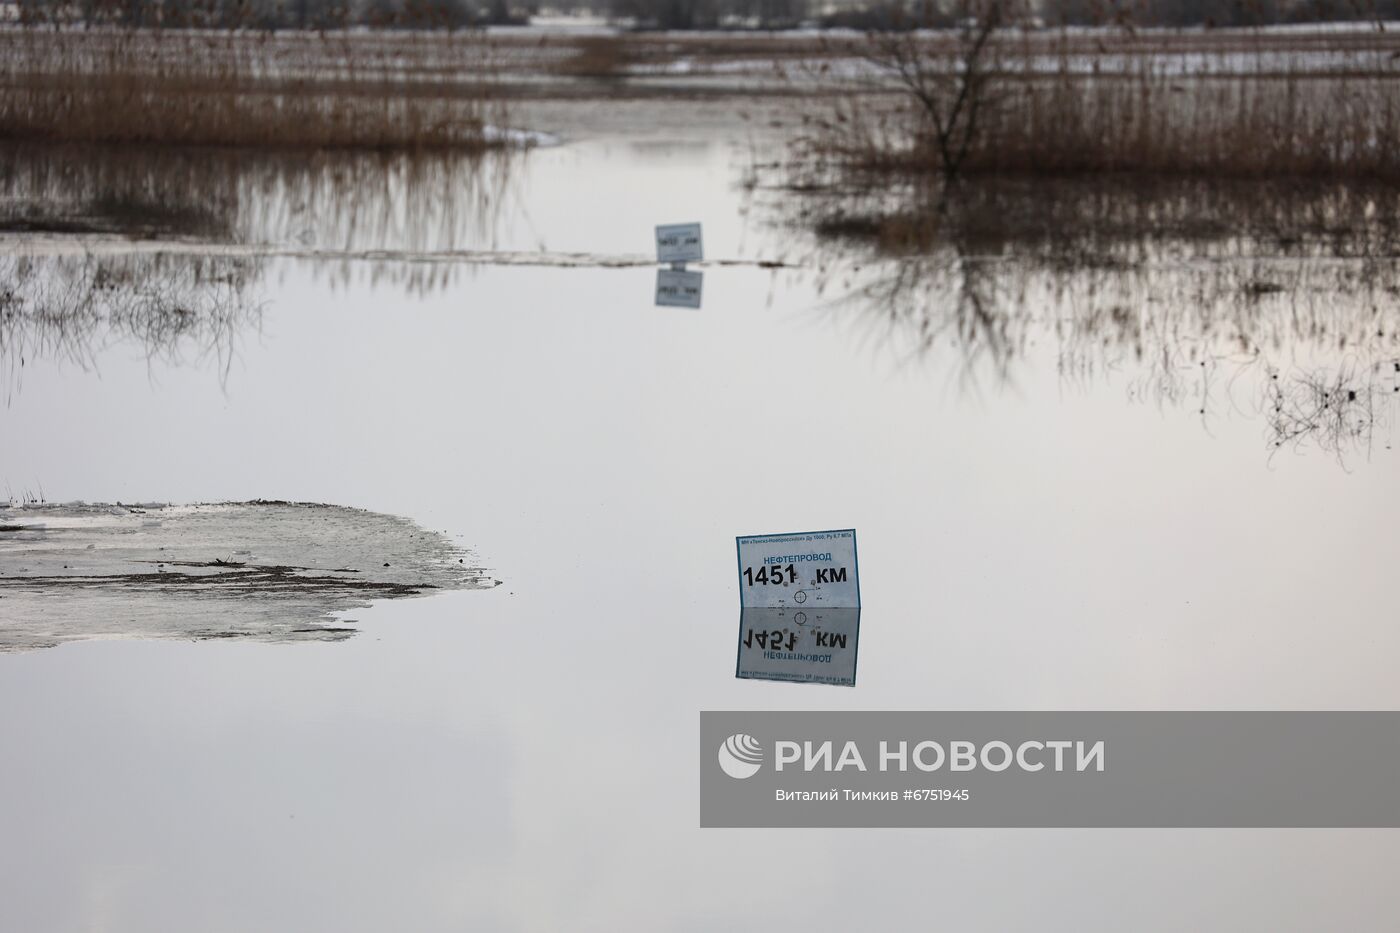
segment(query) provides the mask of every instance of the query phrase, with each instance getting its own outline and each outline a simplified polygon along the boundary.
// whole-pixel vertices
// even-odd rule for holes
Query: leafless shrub
[[[983,125],[1002,100],[1002,89],[998,84],[995,58],[1001,47],[990,43],[995,31],[1008,23],[1011,0],[966,0],[958,25],[946,41],[933,41],[913,30],[871,32],[865,58],[892,75],[898,86],[912,98],[917,112],[909,143],[913,152],[934,154],[933,166],[948,180],[956,177],[979,138]]]

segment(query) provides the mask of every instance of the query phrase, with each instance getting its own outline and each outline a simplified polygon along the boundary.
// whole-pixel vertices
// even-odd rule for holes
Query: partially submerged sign
[[[662,263],[676,263],[697,262],[703,260],[703,247],[700,223],[688,223],[686,224],[659,225],[655,228],[656,238],[657,260]]]
[[[657,269],[655,305],[662,306],[701,308],[703,272],[668,269]]]
[[[853,528],[833,531],[737,537],[741,614],[736,677],[855,686],[860,604],[856,535]]]

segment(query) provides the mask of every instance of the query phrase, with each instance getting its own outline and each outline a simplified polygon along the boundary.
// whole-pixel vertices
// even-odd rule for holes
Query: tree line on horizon
[[[27,25],[61,23],[142,27],[259,29],[330,29],[351,26],[418,29],[461,29],[492,25],[524,25],[541,12],[540,0],[16,0],[19,21]],[[592,12],[638,29],[704,29],[727,28],[788,29],[803,26],[881,31],[955,27],[976,18],[978,0],[855,0],[834,6],[808,0],[555,0],[548,8],[561,13]],[[1042,27],[1096,25],[1241,27],[1273,24],[1400,19],[1400,0],[1029,0],[1018,23]]]

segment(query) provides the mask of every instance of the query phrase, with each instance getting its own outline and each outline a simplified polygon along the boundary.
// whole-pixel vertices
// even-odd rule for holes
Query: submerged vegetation
[[[1091,32],[1022,29],[1026,8],[1012,0],[963,0],[957,27],[934,33],[910,30],[872,33],[856,48],[870,71],[864,90],[836,96],[828,108],[810,114],[787,167],[787,188],[833,196],[817,226],[833,232],[866,234],[888,245],[934,237],[957,187],[974,186],[984,179],[1117,176],[1141,184],[1156,176],[1243,180],[1318,179],[1393,183],[1400,179],[1400,40],[1379,26],[1322,44],[1309,37],[1262,32],[1233,32],[1223,39],[1200,33],[1139,32],[1128,25]]]
[[[857,185],[810,194],[793,202],[789,215],[824,239],[862,243],[889,257],[920,254],[948,246],[968,254],[1028,258],[1063,269],[1090,267],[1125,268],[1165,254],[1184,259],[1252,256],[1379,259],[1400,256],[1400,188],[1376,180],[1285,177],[1254,179],[1112,173],[1103,175],[1035,176],[975,176],[947,186],[892,185],[880,190]]]
[[[290,246],[351,252],[391,248],[412,252],[459,249],[491,241],[495,215],[507,195],[517,155],[513,152],[461,153],[451,151],[387,152],[268,152],[107,146],[0,144],[0,233],[107,233],[132,239],[191,240],[193,246],[247,247],[250,254]]]
[[[1132,403],[1176,409],[1199,418],[1208,432],[1225,419],[1242,418],[1260,423],[1269,455],[1313,447],[1344,463],[1354,454],[1392,443],[1400,398],[1400,193],[1389,185],[1289,180],[1268,183],[1164,177],[1144,186],[1129,178],[1081,179],[969,179],[952,187],[938,218],[906,214],[899,225],[878,215],[823,227],[809,265],[818,268],[827,314],[857,342],[901,364],[929,362],[967,390],[1020,385],[1026,372],[1050,364],[1066,391],[1107,382],[1120,384]],[[809,228],[824,212],[809,202],[793,223]]]
[[[26,364],[41,358],[61,360],[86,370],[96,370],[101,353],[117,342],[138,347],[150,362],[173,364],[192,358],[216,363],[221,377],[226,376],[241,332],[259,327],[263,307],[255,286],[261,274],[260,262],[237,258],[169,259],[153,255],[90,256],[0,257],[0,391],[7,406],[20,387]]]
[[[988,372],[1008,383],[1035,343],[1052,343],[1065,381],[1126,374],[1133,399],[1189,408],[1208,421],[1242,407],[1268,424],[1270,450],[1312,443],[1340,456],[1394,421],[1400,341],[1400,36],[1354,29],[1342,35],[1030,29],[1011,0],[966,0],[942,31],[888,31],[857,38],[572,36],[499,42],[480,34],[383,32],[269,33],[110,28],[0,31],[0,138],[0,234],[96,234],[96,255],[17,257],[0,267],[0,371],[13,394],[27,357],[61,358],[91,367],[107,343],[139,343],[150,358],[209,357],[225,372],[239,333],[258,327],[262,265],[277,256],[316,260],[315,276],[394,272],[411,292],[445,285],[455,262],[496,248],[495,222],[512,193],[509,153],[482,153],[505,138],[507,99],[623,95],[665,96],[667,74],[690,94],[780,94],[785,130],[802,120],[787,160],[755,164],[752,190],[780,198],[779,216],[818,237],[812,265],[906,356],[954,347],[966,381]],[[160,255],[121,255],[110,234],[142,240]]]
[[[291,255],[317,257],[316,271],[338,285],[360,278],[393,282],[409,293],[442,288],[457,277],[459,265],[412,260],[437,255],[455,255],[494,242],[496,218],[511,186],[512,153],[270,153],[52,145],[0,146],[0,237],[19,248],[0,254],[0,406],[19,394],[26,365],[44,358],[95,371],[104,352],[118,345],[132,347],[150,361],[167,365],[203,363],[225,378],[245,336],[258,334],[262,319],[264,271],[271,256]]]
[[[848,280],[836,305],[874,309],[867,321],[901,356],[953,352],[961,382],[1011,382],[1038,342],[1050,342],[1062,384],[1121,379],[1132,401],[1193,411],[1207,428],[1239,415],[1262,422],[1268,453],[1313,447],[1341,461],[1391,439],[1400,400],[1400,119],[1400,43],[1380,28],[1322,48],[1268,33],[1234,33],[1222,49],[1197,35],[1113,31],[1035,34],[1000,27],[1015,18],[1005,0],[980,0],[956,31],[874,34],[864,41],[875,90],[838,97],[825,112],[810,116],[775,186],[786,199],[798,192],[794,217],[828,249],[877,260]]]

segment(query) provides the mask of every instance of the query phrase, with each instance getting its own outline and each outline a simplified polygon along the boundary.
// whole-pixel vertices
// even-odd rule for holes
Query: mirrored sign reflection
[[[657,269],[655,304],[659,306],[693,308],[697,309],[701,307],[702,299],[703,273],[698,271],[692,271],[669,269]]]
[[[800,607],[744,608],[741,612],[736,678],[850,686],[855,686],[860,608]]]

